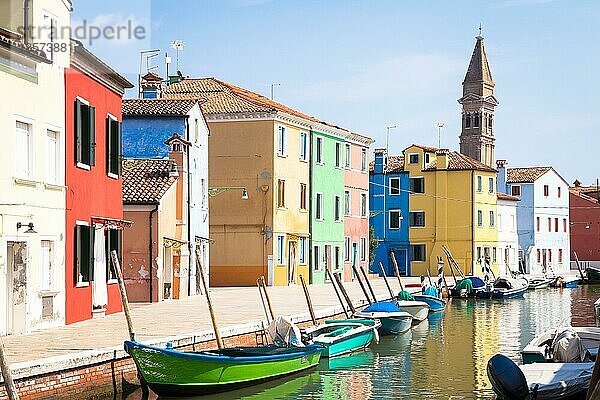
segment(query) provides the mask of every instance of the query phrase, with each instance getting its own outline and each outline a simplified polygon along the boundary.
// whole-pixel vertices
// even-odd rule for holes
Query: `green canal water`
[[[241,390],[210,396],[205,395],[202,399],[401,399],[491,399],[493,395],[486,373],[486,365],[489,358],[497,353],[502,353],[519,362],[519,352],[533,337],[551,327],[569,322],[574,326],[583,325],[594,325],[593,303],[600,295],[600,286],[583,286],[576,289],[546,289],[527,292],[524,299],[500,300],[452,300],[444,313],[430,317],[403,335],[382,337],[379,344],[373,343],[367,351],[331,360],[322,360],[318,368],[300,375]],[[138,391],[126,397],[127,400],[141,400],[143,395]],[[157,399],[151,394],[149,399]]]

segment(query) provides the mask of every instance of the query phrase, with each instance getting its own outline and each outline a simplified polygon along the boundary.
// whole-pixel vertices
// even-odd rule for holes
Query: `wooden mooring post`
[[[5,356],[5,351],[3,342],[0,337],[0,368],[4,382],[7,393],[10,400],[19,400],[19,395],[13,380],[11,371],[7,360]]]
[[[197,267],[200,273],[202,282],[204,289],[208,307],[215,335],[215,339],[219,350],[224,348],[224,347],[218,326],[211,299],[209,291],[209,286],[207,282],[202,264],[200,258],[199,250],[196,250],[196,261]]]
[[[360,270],[364,278],[366,283],[374,302],[378,302],[377,301],[374,291],[366,273],[363,267],[361,266],[360,265]]]
[[[112,250],[110,253],[112,264],[116,274],[118,282],[123,308],[125,315],[129,332],[130,340],[135,341],[135,334],[134,327],[131,316],[131,313],[125,287],[124,280],[120,264],[116,250]]]
[[[380,261],[379,264],[382,274],[383,278],[390,295],[390,299],[392,299],[393,301],[394,295],[390,286],[388,282],[384,267],[382,263]]]
[[[400,277],[400,274],[397,262],[395,256],[393,252],[390,252],[390,256],[392,260],[397,278],[400,286],[400,290],[404,292],[404,288]]]
[[[352,268],[355,274],[361,288],[366,298],[369,305],[373,303],[370,298],[366,288],[363,283],[359,272],[356,266],[352,265]]]
[[[313,325],[317,325],[317,321],[315,315],[312,303],[308,289],[303,277],[303,275],[299,275],[302,286],[309,310]]]
[[[336,282],[337,282],[341,292],[345,299],[353,315],[356,311],[356,310],[352,303],[352,302],[345,289],[341,281],[341,279],[338,275],[334,275]]]
[[[347,319],[348,317],[349,319],[349,314],[346,308],[339,291],[337,287],[336,288],[335,280],[330,270],[326,268],[326,271],[330,281],[331,281],[333,287],[337,297],[342,307],[342,309]]]

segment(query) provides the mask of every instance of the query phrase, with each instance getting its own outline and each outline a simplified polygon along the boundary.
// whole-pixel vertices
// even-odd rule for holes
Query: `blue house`
[[[409,174],[403,169],[404,161],[403,156],[387,156],[385,149],[375,149],[375,158],[370,167],[369,181],[370,211],[370,225],[374,230],[374,236],[379,242],[371,268],[372,271],[381,273],[379,263],[383,264],[387,276],[395,275],[395,269],[389,253],[393,252],[398,264],[401,275],[410,275],[410,250],[408,220],[404,221],[404,216],[409,216]]]

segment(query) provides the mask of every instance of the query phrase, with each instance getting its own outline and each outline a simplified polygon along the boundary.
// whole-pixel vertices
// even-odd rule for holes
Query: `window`
[[[424,193],[424,177],[416,177],[414,178],[410,178],[409,181],[409,190],[413,193]]]
[[[201,188],[202,192],[201,197],[201,204],[202,208],[205,208],[206,206],[206,186],[205,179],[201,179]]]
[[[400,178],[390,178],[390,195],[399,195],[400,193]]]
[[[559,199],[561,196],[561,187],[557,187],[557,195]]]
[[[561,263],[563,262],[563,251],[562,249],[558,249],[558,262]]]
[[[514,196],[520,196],[521,194],[521,187],[518,185],[515,185],[511,186],[511,194]]]
[[[308,153],[307,150],[307,133],[305,132],[300,132],[300,160],[305,161],[307,160]]]
[[[467,114],[465,118],[465,126],[466,128],[470,128],[471,126],[471,115],[469,114]]]
[[[544,196],[547,197],[549,196],[549,187],[548,185],[544,185],[543,188]]]
[[[278,187],[277,204],[278,208],[285,208],[285,180],[278,179]]]
[[[490,210],[489,213],[489,226],[491,227],[495,227],[495,215],[494,211]]]
[[[48,58],[52,61],[54,61],[54,54],[56,50],[54,46],[58,33],[57,18],[44,10],[43,19],[43,28],[45,37],[39,39],[43,39],[44,49],[49,57]]]
[[[122,265],[122,231],[117,229],[107,229],[105,232],[106,260],[107,280],[116,280],[117,278],[116,272],[112,266],[111,255],[111,251],[115,250],[117,253],[117,255],[120,265]]]
[[[54,272],[53,269],[54,265],[53,252],[53,241],[41,240],[41,264],[42,268],[41,287],[41,291],[51,291],[53,288],[53,281],[52,277]]]
[[[106,119],[106,159],[107,173],[116,176],[120,176],[121,160],[121,123],[109,115]]]
[[[482,190],[482,178],[481,176],[477,176],[477,192],[482,192],[483,188]]]
[[[322,193],[316,193],[315,215],[316,220],[322,220],[323,218],[322,214],[323,202],[323,197]]]
[[[482,255],[482,249],[479,245],[477,248],[476,246],[476,260],[477,262],[481,261]]]
[[[33,158],[32,152],[33,148],[32,125],[20,121],[16,121],[15,133],[16,137],[15,162],[16,160],[16,176],[20,178],[30,178],[31,174]]]
[[[418,211],[416,212],[410,212],[409,215],[409,226],[412,227],[424,227],[425,225],[425,212],[423,211]]]
[[[424,155],[425,159],[425,163],[426,165],[429,164],[430,160],[430,155],[429,153],[425,153]]]
[[[539,233],[540,229],[540,217],[536,217],[536,231],[538,231]]]
[[[367,255],[367,240],[365,237],[361,237],[360,240],[360,257],[361,261],[366,261]]]
[[[551,218],[548,218],[548,232],[551,232],[552,230],[552,226],[551,228],[552,222]]]
[[[321,260],[320,255],[320,247],[317,245],[315,245],[313,249],[313,258],[314,270],[320,270],[320,265]]]
[[[498,231],[502,231],[503,227],[502,218],[502,214],[498,213],[497,219]]]
[[[345,146],[345,167],[347,168],[351,168],[351,149],[350,144],[346,143]]]
[[[199,122],[198,118],[195,118],[194,123],[194,134],[195,142],[198,143],[199,139]]]
[[[283,235],[277,235],[277,264],[280,265],[284,265],[285,263],[285,236]]]
[[[483,225],[483,214],[482,210],[477,210],[477,225],[478,227],[482,227]]]
[[[548,262],[552,262],[552,250],[550,249],[547,250],[548,258]]]
[[[85,225],[75,225],[74,245],[75,251],[74,263],[75,261],[74,269],[75,275],[74,279],[76,284],[93,281],[94,255],[94,230],[92,227]]]
[[[361,148],[361,171],[364,172],[367,170],[367,150],[363,148],[362,150]]]
[[[351,238],[349,237],[345,237],[344,240],[344,255],[345,261],[350,261],[351,247]]]
[[[306,264],[306,246],[307,242],[306,237],[300,237],[299,240],[299,263],[302,264]]]
[[[474,128],[478,128],[480,123],[480,118],[479,113],[475,113],[474,116]]]
[[[341,200],[340,196],[336,195],[335,194],[334,201],[334,221],[339,222],[341,219]]]
[[[323,139],[321,137],[317,137],[316,140],[316,162],[320,164],[324,161],[322,161]]]
[[[84,102],[79,99],[75,100],[75,147],[76,163],[86,166],[95,166],[95,149],[96,145],[95,138],[95,108]]]
[[[493,177],[489,177],[488,180],[488,191],[490,194],[494,193],[494,179]]]
[[[366,217],[367,215],[367,196],[365,193],[361,193],[361,217]]]
[[[307,195],[306,184],[304,183],[300,183],[300,199],[299,203],[300,207],[298,207],[302,210],[306,210],[307,208],[307,204],[306,198],[307,200]]]
[[[567,221],[564,217],[563,220],[563,232],[567,232]]]
[[[335,144],[335,167],[341,167],[341,155],[342,157],[341,150],[341,143],[337,142]]]
[[[340,255],[341,250],[339,246],[335,246],[334,251],[334,269],[338,270],[339,269],[341,268],[341,253]]]
[[[497,249],[496,247],[492,247],[492,262],[495,263],[497,262]]]
[[[409,154],[409,164],[418,164],[419,162],[419,154]]]
[[[555,218],[554,223],[555,232],[558,232],[559,230],[559,219],[557,218]]]
[[[425,256],[426,249],[426,245],[424,244],[416,244],[410,246],[411,261],[424,262],[426,261],[426,254]]]
[[[390,210],[389,213],[389,229],[399,229],[400,227],[402,217],[401,212],[400,210]]]
[[[345,191],[344,194],[344,215],[349,216],[351,213],[351,208],[350,191]]]
[[[541,261],[541,253],[540,249],[537,249],[537,263],[540,263]]]
[[[46,178],[47,182],[52,183],[59,183],[59,160],[61,159],[60,154],[59,133],[51,130],[47,130],[46,143]]]
[[[278,130],[278,156],[286,156],[286,136],[285,127],[279,125]]]

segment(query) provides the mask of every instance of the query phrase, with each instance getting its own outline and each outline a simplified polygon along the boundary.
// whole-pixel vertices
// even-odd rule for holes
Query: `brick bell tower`
[[[493,168],[495,167],[494,154],[495,143],[494,128],[494,109],[499,104],[494,95],[494,85],[484,46],[484,38],[480,35],[476,37],[476,42],[463,83],[463,95],[458,101],[462,106],[462,130],[460,136],[460,152]]]

